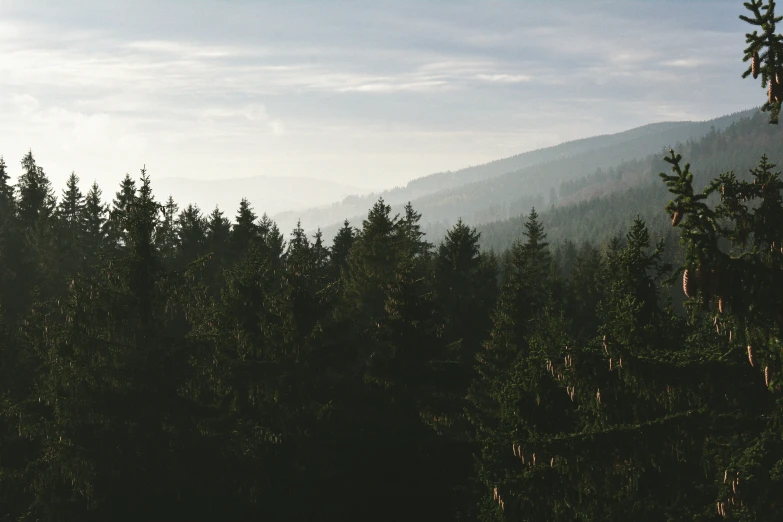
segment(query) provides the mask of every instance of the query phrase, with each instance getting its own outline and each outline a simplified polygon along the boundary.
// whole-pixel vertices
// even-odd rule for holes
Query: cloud
[[[365,186],[395,185],[432,171],[457,168],[588,135],[612,132],[662,119],[704,119],[751,106],[763,97],[756,85],[740,80],[744,27],[736,20],[740,10],[735,1],[517,2],[512,1],[436,3],[382,0],[360,3],[190,1],[186,2],[77,0],[61,6],[40,0],[0,4],[0,141],[8,158],[34,147],[54,172],[81,172],[110,186],[145,162],[169,176],[217,177],[266,173],[318,176]]]
[[[475,77],[481,80],[491,82],[512,83],[516,83],[527,82],[531,81],[531,77],[527,75],[513,74],[480,74]]]

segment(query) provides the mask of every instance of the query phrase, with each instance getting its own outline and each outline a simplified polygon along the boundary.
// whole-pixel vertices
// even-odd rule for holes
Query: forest
[[[359,224],[346,221],[327,246],[322,233],[307,234],[300,224],[288,234],[242,199],[232,221],[219,208],[206,215],[197,207],[157,197],[150,174],[126,175],[109,204],[96,183],[84,194],[74,173],[59,196],[31,151],[21,159],[21,173],[13,184],[10,166],[0,158],[0,521],[426,520],[539,521],[714,520],[783,521],[783,205],[780,169],[763,151],[748,173],[727,170],[705,177],[690,156],[708,165],[709,155],[691,143],[661,158],[658,186],[669,198],[657,210],[670,232],[656,241],[643,217],[629,218],[621,234],[599,240],[579,235],[552,245],[543,216],[532,210],[521,221],[521,235],[499,253],[481,248],[482,232],[460,221],[434,243],[423,232],[420,213],[409,203],[399,214],[380,198]],[[763,30],[747,34],[746,69],[767,90],[766,119],[776,124],[783,94],[779,78],[783,48],[773,1],[751,0],[744,20]],[[606,205],[594,225],[615,227],[618,216]],[[766,127],[780,140],[778,126]]]

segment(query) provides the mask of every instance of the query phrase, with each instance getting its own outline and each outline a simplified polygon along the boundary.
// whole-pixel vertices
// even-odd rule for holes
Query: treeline
[[[107,207],[96,184],[83,196],[74,174],[59,199],[30,152],[15,186],[0,160],[0,520],[475,520],[707,520],[726,513],[734,520],[782,520],[783,440],[779,376],[783,319],[780,178],[765,158],[750,182],[723,177],[710,190],[723,189],[724,200],[711,207],[692,190],[692,177],[672,158],[670,218],[684,231],[690,272],[686,272],[687,313],[677,313],[660,286],[673,272],[641,219],[634,220],[623,238],[551,249],[537,212],[528,214],[520,240],[500,256],[480,251],[480,233],[460,222],[435,247],[426,240],[411,204],[398,216],[380,199],[357,229],[346,222],[327,249],[320,233],[308,238],[300,225],[286,238],[273,222],[242,200],[233,224],[217,209],[205,216],[192,204],[180,211],[174,201],[159,202],[145,170],[137,181],[127,175]]]
[[[659,182],[658,173],[669,168],[663,159],[667,149],[643,159],[624,162],[608,169],[597,170],[594,174],[560,184],[558,204],[541,212],[541,219],[547,228],[550,240],[555,245],[570,240],[583,240],[597,244],[607,242],[614,236],[624,234],[629,223],[638,215],[642,216],[654,237],[667,239],[667,247],[677,247],[677,240],[670,238],[672,230],[665,215],[659,211],[668,199],[666,188]],[[764,113],[758,112],[751,117],[739,119],[723,130],[714,129],[701,139],[685,141],[674,148],[694,164],[694,184],[703,186],[724,172],[732,171],[741,179],[747,180],[751,178],[749,171],[763,154],[767,154],[773,163],[782,163],[779,128],[768,124]],[[522,233],[528,209],[521,214],[509,219],[481,223],[476,226],[482,233],[481,242],[482,248],[499,252],[507,250]],[[436,227],[426,226],[427,231],[440,230]]]

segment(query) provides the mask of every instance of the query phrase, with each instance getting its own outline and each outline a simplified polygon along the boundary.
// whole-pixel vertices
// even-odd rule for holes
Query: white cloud
[[[480,74],[475,77],[481,80],[492,82],[509,83],[515,83],[528,82],[532,79],[530,76],[517,74]]]
[[[167,176],[217,177],[266,173],[318,176],[365,186],[395,185],[427,173],[477,163],[574,138],[615,131],[660,119],[707,118],[758,104],[764,93],[739,78],[743,68],[739,58],[745,28],[735,19],[741,8],[733,0],[701,2],[539,2],[429,3],[412,1],[339,4],[212,1],[162,3],[152,0],[81,1],[56,6],[42,0],[0,4],[0,153],[10,158],[32,147],[50,173],[65,173],[75,170],[112,188],[126,171],[134,172],[143,163]]]

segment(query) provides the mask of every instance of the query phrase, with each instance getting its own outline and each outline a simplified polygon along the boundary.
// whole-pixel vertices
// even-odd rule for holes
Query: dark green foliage
[[[155,240],[156,246],[164,262],[169,265],[174,265],[177,250],[180,245],[180,223],[178,216],[179,207],[170,195],[163,206],[163,218],[158,225],[155,235]]]
[[[379,198],[356,231],[346,220],[328,249],[320,231],[309,237],[299,222],[287,240],[266,213],[259,219],[243,198],[234,227],[217,208],[206,218],[195,205],[159,204],[144,168],[138,182],[126,176],[108,214],[95,183],[84,198],[73,173],[58,206],[43,170],[28,152],[15,192],[0,158],[0,521],[421,520],[597,521],[614,520],[783,521],[783,415],[781,393],[783,310],[783,179],[766,154],[748,173],[714,172],[720,162],[740,166],[749,153],[775,142],[751,120],[682,147],[699,167],[693,169],[674,151],[653,163],[632,162],[565,188],[555,209],[539,215],[534,209],[509,228],[476,230],[458,220],[434,250],[411,203],[397,213]],[[645,176],[666,164],[672,169],[657,189],[639,183],[578,206],[562,203],[578,191]],[[749,3],[758,20],[774,4]],[[503,245],[499,255],[479,250],[481,242]],[[781,59],[763,55],[767,67]]]
[[[236,256],[241,256],[259,236],[260,230],[259,226],[256,222],[257,216],[253,211],[247,199],[242,198],[235,220],[231,234],[231,240],[232,248]]]
[[[348,263],[348,259],[349,253],[353,245],[355,238],[355,232],[354,228],[350,226],[348,220],[345,220],[343,225],[337,233],[333,241],[330,260],[333,272],[335,276],[339,276],[343,270],[347,269]]]
[[[88,261],[88,265],[93,266],[98,259],[100,254],[107,245],[109,234],[107,223],[108,207],[102,203],[102,192],[97,183],[93,183],[85,198],[82,221],[83,225],[83,238],[85,255]]]
[[[775,0],[751,0],[743,4],[752,16],[740,15],[740,19],[760,29],[761,34],[756,30],[745,35],[748,46],[744,51],[743,61],[751,62],[750,66],[743,74],[743,79],[752,74],[754,79],[761,75],[761,86],[767,90],[767,100],[761,109],[770,113],[769,122],[777,125],[783,99],[783,35],[776,33],[777,25],[783,18],[783,16],[776,16],[775,11],[776,5]]]
[[[177,220],[177,243],[179,251],[179,260],[180,264],[188,264],[194,261],[206,253],[208,221],[201,214],[200,209],[196,206],[191,204],[180,214]]]
[[[10,176],[7,172],[7,166],[2,156],[0,156],[0,212],[7,212],[7,207],[11,206],[14,202],[14,197],[13,188],[10,182]]]
[[[23,172],[18,181],[17,188],[19,195],[17,204],[19,217],[25,226],[31,227],[43,222],[53,215],[56,203],[56,199],[51,184],[42,168],[36,164],[31,151],[21,160]]]
[[[129,174],[126,174],[117,193],[115,198],[112,202],[108,227],[109,229],[111,242],[121,246],[125,244],[127,240],[126,236],[127,232],[123,227],[130,208],[137,196],[135,180],[132,179]]]

